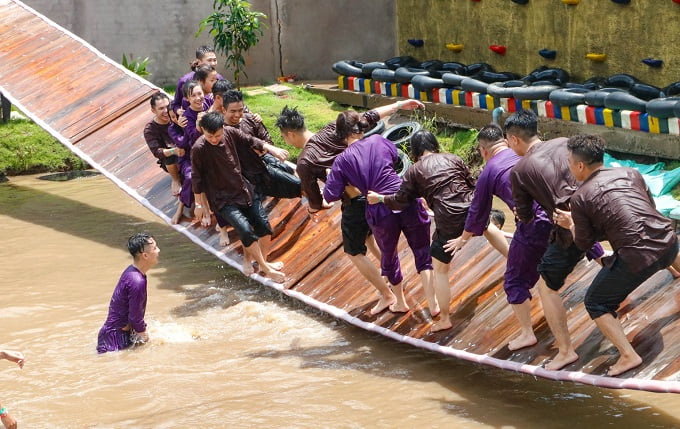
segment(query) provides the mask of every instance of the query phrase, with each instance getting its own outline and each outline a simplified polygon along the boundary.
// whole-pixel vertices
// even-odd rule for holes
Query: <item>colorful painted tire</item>
[[[461,87],[464,91],[481,93],[486,94],[487,92],[488,83],[469,77],[461,81]]]
[[[413,121],[408,121],[391,127],[384,131],[380,134],[385,138],[393,142],[397,148],[403,147],[411,138],[414,134],[422,128],[420,123]]]
[[[344,76],[362,77],[366,77],[362,71],[363,64],[355,61],[338,61],[332,65],[332,70],[338,74]]]
[[[576,88],[563,88],[552,91],[549,95],[549,100],[554,104],[558,106],[570,106],[577,105],[585,103],[585,94],[591,91],[586,89]]]
[[[520,100],[548,100],[550,93],[560,88],[559,86],[555,85],[542,85],[540,86],[529,86],[514,88],[513,93],[513,97]]]
[[[396,68],[394,77],[396,82],[403,83],[410,83],[413,77],[419,75],[429,76],[429,72],[426,70],[421,68],[401,67],[397,69]]]
[[[511,80],[515,80],[519,78],[519,76],[513,73],[509,72],[499,72],[499,73],[487,71],[483,71],[471,77],[487,83],[503,82]]]
[[[616,110],[629,110],[642,112],[646,112],[646,108],[647,102],[636,97],[626,92],[613,92],[605,97],[605,107]]]
[[[487,90],[487,94],[493,97],[500,98],[512,98],[513,96],[514,87],[507,87],[503,86],[503,83],[497,83],[492,83],[488,85]]]
[[[680,95],[680,81],[671,84],[663,89],[664,94],[668,97],[673,96]]]
[[[680,113],[680,97],[668,97],[664,98],[660,98],[651,100],[647,102],[646,108],[648,114],[658,118],[665,118],[676,117],[677,114]]]
[[[596,91],[592,91],[586,94],[585,95],[584,100],[586,104],[591,106],[598,107],[604,107],[606,97],[612,93],[617,92],[627,92],[619,88],[603,88]]]
[[[442,88],[447,87],[443,80],[423,75],[417,75],[412,78],[411,83],[414,89],[418,91],[425,92],[431,91],[433,89],[438,88]]]
[[[374,69],[371,75],[371,78],[376,81],[387,82],[395,82],[395,71],[390,69],[384,69],[378,68],[380,69]]]
[[[379,120],[373,128],[369,130],[364,133],[364,138],[370,136],[374,134],[378,134],[382,133],[385,129],[385,123],[383,120]]]
[[[367,77],[371,77],[372,76],[372,72],[376,69],[386,69],[388,68],[385,64],[384,62],[368,62],[363,65],[361,69],[362,69],[362,73]]]
[[[442,79],[444,83],[448,85],[450,87],[460,87],[462,81],[467,78],[466,76],[453,73],[446,73],[442,75]]]
[[[394,57],[384,61],[387,67],[393,70],[395,70],[401,67],[418,67],[420,64],[420,62],[414,58],[410,56],[402,56],[398,57]]]
[[[605,86],[610,87],[628,89],[634,85],[634,84],[639,83],[639,80],[633,76],[628,74],[615,74],[606,79],[604,83]]]
[[[654,99],[659,98],[664,96],[660,88],[654,87],[655,86],[640,83],[636,83],[630,87],[629,92],[633,95],[641,99],[648,101]]]

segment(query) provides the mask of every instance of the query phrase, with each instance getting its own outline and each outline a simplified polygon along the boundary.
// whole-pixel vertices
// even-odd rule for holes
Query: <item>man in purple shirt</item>
[[[99,331],[97,349],[98,353],[102,353],[124,349],[137,342],[141,343],[148,342],[147,325],[144,319],[147,301],[147,272],[158,263],[159,249],[153,237],[145,233],[138,233],[128,239],[128,249],[133,258],[133,264],[127,267],[121,276],[111,298],[108,315],[105,323]]]
[[[600,330],[620,352],[620,358],[609,369],[606,375],[615,376],[641,365],[642,359],[629,342],[621,325],[616,319],[618,307],[629,294],[656,272],[672,265],[677,269],[680,264],[678,256],[678,241],[670,220],[659,213],[655,208],[654,201],[640,173],[630,168],[603,168],[603,157],[605,150],[605,141],[598,135],[578,135],[570,138],[567,144],[569,151],[569,166],[576,179],[583,182],[572,196],[570,206],[571,212],[556,209],[555,221],[572,233],[576,246],[581,249],[587,249],[598,240],[608,240],[614,251],[613,255],[603,258],[603,267],[592,282],[585,295],[585,308]]]
[[[569,169],[567,142],[565,137],[542,142],[538,136],[537,117],[531,110],[524,110],[514,113],[507,118],[505,124],[505,131],[509,147],[522,158],[511,171],[510,178],[516,215],[521,222],[529,224],[536,216],[535,203],[539,204],[551,221],[556,209],[567,209],[569,199],[579,184]],[[538,270],[545,283],[539,283],[538,290],[548,324],[554,336],[558,352],[554,359],[544,367],[549,370],[558,370],[578,359],[568,331],[566,311],[559,291],[564,284],[566,278],[586,253],[574,245],[573,238],[569,230],[554,224],[551,231],[547,249],[541,259]],[[589,251],[589,259],[598,259],[605,253],[597,242]]]
[[[509,247],[503,245],[507,260],[507,265],[504,277],[504,288],[507,299],[520,325],[521,333],[509,342],[508,347],[511,351],[534,345],[537,341],[532,326],[530,301],[532,297],[530,290],[535,285],[539,278],[537,266],[547,247],[552,224],[543,210],[536,204],[534,205],[535,217],[528,223],[516,220],[516,229]],[[446,248],[456,251],[464,246],[472,236],[483,234],[487,228],[492,207],[493,195],[499,198],[513,211],[515,207],[510,180],[510,171],[521,158],[509,148],[501,128],[494,124],[482,128],[478,134],[479,150],[486,164],[478,179],[473,198],[465,224],[465,230],[460,238],[453,241],[452,245]]]
[[[365,195],[371,190],[381,194],[392,194],[399,190],[401,180],[393,167],[399,158],[394,143],[376,134],[361,140],[363,133],[368,127],[368,123],[355,112],[342,112],[338,118],[337,132],[349,145],[334,161],[324,189],[324,200],[331,202],[341,199],[348,186],[355,188],[356,195]],[[430,220],[419,199],[413,200],[401,211],[395,213],[383,204],[371,205],[365,207],[365,218],[381,251],[381,274],[386,277],[397,293],[382,294],[378,303],[370,313],[375,314],[388,306],[391,311],[403,312],[409,309],[404,297],[400,264],[397,249],[400,233],[404,233],[414,255],[416,268],[421,277],[424,287],[429,287],[431,279],[432,261],[430,254]]]

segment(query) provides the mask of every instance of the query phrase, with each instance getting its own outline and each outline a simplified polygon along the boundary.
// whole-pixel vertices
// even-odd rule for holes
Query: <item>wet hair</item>
[[[490,214],[490,222],[497,226],[500,230],[502,228],[505,222],[505,215],[502,210],[492,208]]]
[[[195,80],[189,80],[184,84],[182,88],[183,95],[187,100],[191,95],[192,93],[194,88],[198,86],[201,86],[199,82]]]
[[[603,163],[603,159],[605,151],[606,143],[602,137],[598,135],[581,134],[570,137],[567,143],[567,146],[572,155],[578,160],[588,165]]]
[[[196,50],[196,59],[198,60],[202,60],[208,52],[209,53],[215,53],[214,47],[206,45],[201,45],[203,46],[199,46]]]
[[[145,251],[145,246],[151,242],[152,236],[145,232],[137,233],[130,237],[129,237],[127,245],[130,254],[136,259],[139,255]]]
[[[242,102],[243,100],[243,95],[241,91],[232,89],[224,93],[222,103],[223,101],[223,106],[226,108],[229,104],[233,103]]]
[[[213,84],[212,91],[213,97],[219,96],[224,98],[224,93],[230,90],[234,89],[233,84],[229,80],[223,79],[219,79]]]
[[[440,148],[439,143],[435,135],[427,130],[419,130],[411,136],[410,145],[410,152],[413,159],[418,160],[423,155],[425,151],[434,152],[439,152]]]
[[[169,99],[168,95],[160,91],[156,91],[150,98],[150,104],[152,109],[155,108],[156,104],[159,100],[165,99],[169,100]]]
[[[199,122],[199,126],[207,133],[213,134],[223,127],[224,123],[224,119],[222,115],[218,112],[208,112],[203,116]]]
[[[285,130],[294,131],[303,131],[306,129],[304,117],[296,108],[290,108],[286,105],[283,109],[277,120],[275,124],[280,130],[287,131]]]
[[[483,127],[479,132],[477,136],[477,139],[480,147],[488,150],[497,145],[499,141],[504,139],[503,130],[496,124],[490,124]]]
[[[538,117],[532,110],[520,110],[510,115],[506,120],[504,124],[505,135],[514,135],[518,137],[523,141],[527,141],[538,135]]]
[[[344,140],[353,134],[362,134],[370,128],[368,121],[356,111],[349,110],[340,113],[336,120],[336,134],[339,138]]]
[[[209,65],[202,65],[198,67],[197,67],[195,71],[193,76],[193,80],[199,81],[201,82],[205,82],[208,77],[212,72],[216,72],[216,70],[213,66]]]

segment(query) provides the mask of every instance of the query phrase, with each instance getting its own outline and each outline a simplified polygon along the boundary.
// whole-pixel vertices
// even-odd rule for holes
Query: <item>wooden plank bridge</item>
[[[311,219],[300,200],[270,200],[265,202],[274,231],[269,257],[284,262],[290,289],[255,274],[252,278],[359,327],[412,345],[470,361],[556,380],[568,380],[611,388],[623,388],[680,393],[680,280],[674,281],[667,271],[659,272],[631,295],[623,304],[620,313],[628,337],[644,360],[643,365],[617,378],[605,377],[606,368],[617,358],[614,348],[603,337],[589,318],[582,304],[585,289],[600,266],[583,261],[569,277],[563,296],[568,310],[568,324],[580,357],[578,361],[559,371],[547,371],[540,366],[555,354],[552,336],[543,317],[538,298],[532,301],[532,318],[539,342],[536,346],[514,352],[508,351],[507,342],[518,330],[502,289],[505,260],[481,238],[476,238],[455,257],[450,272],[452,295],[452,330],[430,333],[432,320],[428,313],[413,265],[412,256],[403,242],[400,247],[409,304],[413,309],[405,314],[382,313],[376,316],[367,314],[378,296],[343,254],[339,223],[340,212],[337,206]],[[142,138],[143,127],[150,119],[149,98],[158,88],[128,71],[79,38],[18,1],[0,0],[0,92],[38,124],[107,177],[131,196],[168,223],[177,202],[171,197],[169,176],[159,169]],[[236,269],[241,268],[242,250],[239,241],[221,249],[215,228],[205,228],[187,222],[172,227]],[[83,70],[92,78],[83,79]]]

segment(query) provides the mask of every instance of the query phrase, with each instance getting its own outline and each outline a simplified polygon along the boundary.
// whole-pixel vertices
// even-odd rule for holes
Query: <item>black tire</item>
[[[565,88],[552,91],[549,95],[549,100],[554,104],[558,106],[570,106],[577,105],[585,103],[585,94],[590,91],[586,89],[575,88],[563,89]]]
[[[429,72],[426,70],[421,68],[401,67],[395,70],[395,81],[401,83],[410,83],[413,77],[418,75],[429,76]]]
[[[668,97],[673,96],[680,95],[680,81],[672,83],[663,89],[664,94]]]
[[[413,135],[422,128],[420,123],[413,121],[408,121],[391,127],[385,130],[381,135],[385,138],[393,142],[397,148],[403,148],[407,150],[408,143]]]
[[[373,128],[369,130],[364,133],[364,138],[375,134],[379,134],[383,132],[385,129],[385,123],[383,120],[379,120]]]
[[[406,172],[410,167],[412,165],[412,161],[406,153],[400,149],[397,149],[398,155],[398,160],[394,166],[395,170],[399,176],[399,177],[403,177]]]
[[[364,75],[361,68],[357,66],[352,64],[348,61],[338,61],[332,65],[332,70],[338,74],[343,76],[364,77]]]
[[[482,71],[474,76],[473,77],[481,81],[488,83],[505,82],[511,80],[516,80],[520,77],[514,73],[508,72],[498,72],[500,73],[486,71]]]
[[[542,85],[540,86],[530,86],[515,88],[513,92],[513,97],[520,100],[548,100],[551,92],[555,90],[561,88],[556,85]]]
[[[635,83],[637,84],[632,85],[629,91],[631,94],[639,98],[647,101],[658,98],[664,97],[664,95],[661,90],[661,89],[654,86],[640,83]]]
[[[471,76],[483,71],[496,72],[491,65],[487,63],[474,63],[465,67],[461,73],[467,76]]]
[[[633,86],[634,84],[639,83],[639,80],[635,77],[631,75],[622,73],[623,74],[615,74],[606,79],[605,86],[625,89],[627,90]]]
[[[385,64],[384,62],[368,62],[363,65],[361,69],[362,69],[362,73],[367,77],[369,78],[372,76],[372,72],[376,69],[386,69],[388,68]]]
[[[481,93],[486,94],[487,90],[489,84],[473,78],[465,78],[461,83],[461,88],[465,91],[469,91]]]
[[[387,67],[391,69],[391,70],[395,70],[401,67],[419,67],[420,62],[414,58],[410,56],[401,56],[397,57],[394,57],[384,61]]]
[[[510,87],[506,87],[501,83],[491,83],[487,88],[487,94],[493,97],[500,98],[512,98],[514,88]]]
[[[395,72],[390,69],[374,69],[372,73],[371,78],[376,81],[387,82],[395,82]]]

